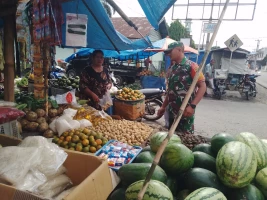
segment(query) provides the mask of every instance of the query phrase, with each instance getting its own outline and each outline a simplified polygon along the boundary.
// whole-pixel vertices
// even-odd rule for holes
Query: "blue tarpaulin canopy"
[[[157,30],[159,29],[159,23],[165,14],[169,9],[176,1],[177,0],[138,0],[140,5],[142,8],[148,20],[153,27]]]
[[[144,39],[137,40],[133,42],[115,30],[114,27],[100,1],[101,0],[71,0],[66,2],[62,1],[62,7],[64,15],[64,22],[65,22],[62,26],[62,33],[63,47],[66,47],[66,13],[83,14],[88,15],[87,32],[87,47],[96,49],[117,50],[115,51],[127,50],[144,49],[151,45],[146,41],[150,42],[147,36],[145,41]]]

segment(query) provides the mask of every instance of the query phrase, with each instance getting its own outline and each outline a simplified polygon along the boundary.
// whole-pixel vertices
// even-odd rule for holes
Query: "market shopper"
[[[204,69],[204,73],[206,82],[206,84],[210,84],[208,85],[213,89],[215,89],[214,84],[214,67],[215,61],[216,60],[212,59],[209,64],[206,65]]]
[[[111,87],[112,86],[112,82],[108,72],[107,68],[103,67],[104,59],[104,53],[100,50],[95,50],[92,54],[92,64],[89,66],[83,69],[83,70],[80,77],[80,98],[83,99],[88,99],[88,105],[93,107],[96,109],[101,110],[101,106],[99,104],[100,99],[102,98]]]
[[[169,55],[171,59],[175,64],[171,69],[170,74],[168,78],[168,88],[166,97],[164,102],[162,106],[158,111],[158,115],[162,115],[165,111],[167,106],[169,105],[169,129],[174,121],[175,116],[177,115],[182,104],[183,100],[191,85],[194,77],[198,68],[197,64],[187,59],[184,54],[184,47],[183,43],[179,42],[175,42],[170,44],[165,52],[165,54]],[[185,110],[182,118],[176,130],[183,133],[188,134],[194,134],[194,120],[195,108],[202,98],[206,90],[205,78],[202,72],[198,79],[197,85],[191,97]]]

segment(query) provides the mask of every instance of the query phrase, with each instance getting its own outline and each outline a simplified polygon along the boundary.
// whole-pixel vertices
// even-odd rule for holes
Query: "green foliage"
[[[190,38],[190,34],[189,34],[184,26],[179,20],[176,20],[172,22],[168,28],[170,38],[174,39],[172,40],[180,41],[181,38]],[[194,40],[191,37],[191,42],[190,47],[195,48],[196,48]]]

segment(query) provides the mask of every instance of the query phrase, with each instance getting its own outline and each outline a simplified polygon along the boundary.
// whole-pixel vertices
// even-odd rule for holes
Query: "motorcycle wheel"
[[[123,81],[122,77],[118,75],[114,75],[114,78],[115,76],[117,86],[122,86],[123,85]]]
[[[67,74],[69,78],[73,78],[77,75],[76,74],[75,70],[72,69],[68,71]]]
[[[158,109],[162,106],[162,102],[157,99],[153,99],[155,100],[147,101],[145,104],[145,116],[144,114],[143,118],[149,121],[155,121],[161,118],[164,115],[158,116],[157,113]]]
[[[253,97],[256,97],[257,92],[256,85],[254,85]]]
[[[219,91],[218,91],[215,96],[216,96],[217,100],[221,100],[222,96],[221,92]]]

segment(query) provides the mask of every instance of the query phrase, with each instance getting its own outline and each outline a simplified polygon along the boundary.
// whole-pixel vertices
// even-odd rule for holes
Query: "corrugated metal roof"
[[[129,26],[125,20],[120,17],[116,17],[118,18],[111,18],[113,24],[116,30],[125,36],[130,39],[138,39],[143,37],[134,29],[135,28]],[[145,36],[149,34],[150,31],[154,29],[150,24],[146,17],[130,17],[129,19],[138,27],[138,31],[143,35]]]

